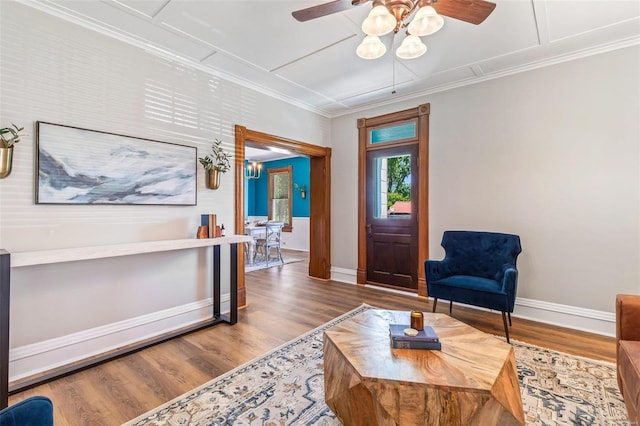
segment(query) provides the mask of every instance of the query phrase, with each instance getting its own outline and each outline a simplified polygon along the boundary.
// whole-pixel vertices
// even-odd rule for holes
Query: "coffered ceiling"
[[[191,65],[327,116],[332,117],[386,103],[414,97],[563,61],[640,43],[640,0],[495,0],[497,7],[484,23],[477,26],[446,17],[442,31],[423,39],[429,50],[423,57],[410,60],[394,59],[392,48],[381,59],[365,60],[356,56],[355,50],[364,36],[359,26],[372,6],[370,2],[343,12],[302,23],[292,17],[290,12],[326,2],[319,0],[22,0],[26,4],[135,44],[177,57]],[[398,45],[402,38],[391,34],[382,38],[387,47]]]

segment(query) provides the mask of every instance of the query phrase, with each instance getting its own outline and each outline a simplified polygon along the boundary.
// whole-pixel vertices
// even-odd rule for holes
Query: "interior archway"
[[[310,180],[309,191],[310,197],[309,276],[316,279],[328,280],[330,276],[330,198],[331,183],[330,170],[331,148],[323,147],[280,137],[248,129],[240,125],[235,125],[235,234],[244,234],[244,193],[245,189],[244,174],[245,148],[246,143],[259,148],[278,148],[297,154],[308,156],[310,160]],[[244,265],[245,259],[244,249],[240,249],[238,255],[237,273],[238,283],[238,306],[246,306],[246,294]]]

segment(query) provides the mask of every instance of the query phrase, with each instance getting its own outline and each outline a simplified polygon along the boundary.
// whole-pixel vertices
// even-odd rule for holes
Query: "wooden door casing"
[[[240,234],[244,232],[245,207],[244,202],[244,174],[245,144],[249,143],[253,146],[263,148],[274,147],[284,149],[296,154],[308,156],[310,160],[310,235],[309,277],[324,280],[329,280],[331,264],[330,219],[331,205],[330,201],[331,179],[331,148],[314,145],[264,133],[249,129],[240,125],[235,125],[235,233]],[[237,278],[238,282],[238,307],[246,306],[246,299],[244,251],[241,247],[238,251]]]

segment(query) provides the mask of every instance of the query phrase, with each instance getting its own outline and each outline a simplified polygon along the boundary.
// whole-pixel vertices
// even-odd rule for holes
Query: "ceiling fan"
[[[372,9],[367,18],[363,23],[362,28],[367,35],[357,51],[358,56],[367,59],[374,59],[380,57],[386,52],[386,48],[378,37],[387,34],[393,31],[395,35],[403,28],[407,28],[407,36],[396,52],[399,57],[405,59],[417,58],[426,52],[426,47],[418,37],[432,34],[440,29],[444,22],[441,15],[478,25],[484,21],[492,12],[497,4],[482,0],[336,0],[292,12],[295,19],[301,22],[344,11],[352,7],[372,1]],[[412,17],[411,22],[404,22]]]

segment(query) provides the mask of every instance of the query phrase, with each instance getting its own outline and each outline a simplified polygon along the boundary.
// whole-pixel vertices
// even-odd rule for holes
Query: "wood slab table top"
[[[390,347],[389,324],[410,324],[410,312],[370,309],[325,331],[324,339],[325,399],[327,404],[345,425],[414,425],[422,424],[445,425],[524,425],[524,415],[513,347],[500,339],[482,332],[447,315],[436,313],[424,313],[424,324],[433,327],[442,344],[442,350],[394,349]]]

